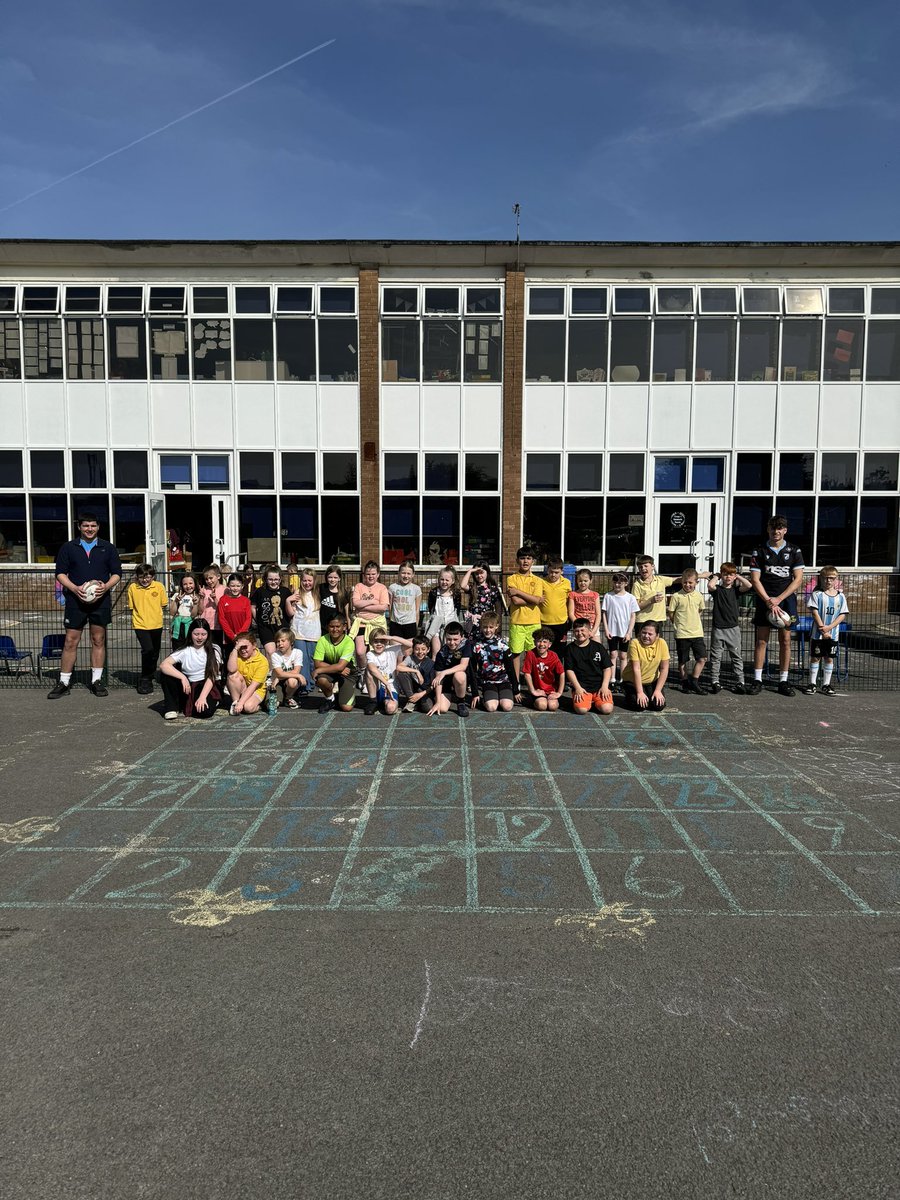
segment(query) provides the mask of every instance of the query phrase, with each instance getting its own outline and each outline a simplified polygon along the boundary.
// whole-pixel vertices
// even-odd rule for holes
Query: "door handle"
[[[700,539],[697,539],[691,542],[690,552],[692,557],[696,558],[700,556],[699,553]]]

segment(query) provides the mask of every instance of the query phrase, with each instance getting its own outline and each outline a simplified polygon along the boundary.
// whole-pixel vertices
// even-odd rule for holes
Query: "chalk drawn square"
[[[464,852],[466,835],[464,814],[461,809],[449,808],[436,808],[420,809],[383,807],[380,803],[372,810],[365,828],[363,845],[366,850],[404,848],[438,851],[450,850]]]
[[[328,752],[329,745],[336,743],[347,749],[381,749],[385,742],[388,726],[386,722],[380,719],[376,719],[364,725],[356,720],[350,713],[347,720],[335,718],[334,723],[317,744],[315,753]]]
[[[386,755],[382,780],[382,787],[386,786],[389,779],[396,776],[415,776],[423,781],[430,776],[459,775],[463,769],[462,753],[459,746],[444,748],[435,748],[426,750],[409,748],[392,748]]]
[[[756,813],[742,808],[738,810],[701,812],[685,811],[673,813],[695,845],[703,851],[712,850],[747,852],[785,851],[793,848],[777,826],[772,824]]]
[[[683,712],[681,713],[669,712],[665,715],[667,723],[674,729],[682,733],[702,731],[720,733],[729,731],[729,726],[718,714],[710,714]]]
[[[780,778],[758,780],[751,777],[738,781],[738,785],[751,801],[767,812],[776,815],[794,813],[802,815],[848,812],[847,804],[838,797],[802,779],[797,778],[784,780],[784,772]]]
[[[255,813],[227,810],[215,812],[179,810],[166,816],[152,831],[152,843],[162,850],[186,849],[210,851],[232,849],[238,844],[257,817]]]
[[[182,747],[177,751],[160,751],[124,769],[122,777],[133,778],[173,778],[184,782],[186,776],[185,765],[186,748]],[[211,773],[223,765],[223,755],[202,751],[191,755],[192,770],[195,778],[198,773]]]
[[[719,873],[744,909],[758,915],[809,915],[828,912],[860,912],[859,907],[843,892],[839,886],[797,852],[788,849],[785,853],[751,854],[730,854],[714,851],[707,853],[707,859]],[[824,864],[840,877],[846,877],[846,871],[837,868],[833,859]]]
[[[569,774],[556,777],[556,785],[567,808],[574,809],[586,808],[591,809],[650,809],[656,811],[657,806],[641,782],[629,774],[617,773],[590,775]]]
[[[827,814],[813,814],[802,816],[792,813],[778,814],[777,821],[805,846],[816,854],[839,852],[887,852],[900,850],[900,838],[889,831],[892,821],[890,813],[879,813],[873,821],[850,812]]]
[[[654,715],[640,717],[640,723],[636,724],[633,720],[627,723],[613,725],[609,728],[615,745],[626,750],[641,749],[648,749],[652,750],[670,748],[682,745],[676,734],[656,722]]]
[[[179,805],[182,810],[203,809],[260,809],[268,802],[283,780],[277,776],[252,777],[223,774],[204,782]]]
[[[685,841],[667,818],[656,811],[619,812],[615,811],[575,811],[570,816],[583,846],[590,851],[624,852],[645,853],[665,850],[685,851]]]
[[[820,856],[823,862],[839,876],[865,901],[876,911],[889,912],[900,915],[900,853],[890,851],[886,854],[872,855],[848,853],[825,853]]]
[[[575,853],[535,851],[513,853],[478,851],[477,862],[479,904],[483,907],[525,912],[544,909],[554,911],[590,911],[594,904],[591,890]]]
[[[684,747],[679,747],[655,752],[639,751],[628,754],[629,761],[640,776],[666,776],[681,775],[692,778],[710,778],[709,766]]]
[[[727,729],[721,731],[707,730],[678,730],[687,749],[706,755],[717,753],[723,753],[730,754],[744,752],[753,748],[753,743],[742,734],[734,730]]]
[[[475,843],[478,848],[520,852],[533,850],[558,849],[571,850],[573,846],[571,835],[559,811],[545,811],[517,808],[506,810],[502,808],[478,808],[474,815]]]
[[[105,864],[113,860],[113,855],[74,851],[54,853],[37,852],[20,849],[4,858],[0,870],[0,906],[21,906],[26,907],[64,902],[79,885],[89,879]]]
[[[263,847],[274,850],[299,849],[335,849],[349,846],[358,823],[358,812],[348,814],[329,809],[296,808],[292,810],[277,810],[267,815],[250,839],[248,845],[254,847]]]
[[[251,901],[272,901],[275,908],[300,908],[323,909],[327,907],[335,883],[345,858],[345,851],[294,851],[268,854],[242,853],[222,886],[226,890],[238,889],[243,899]]]
[[[596,875],[607,903],[626,901],[630,906],[646,908],[655,913],[677,910],[701,914],[724,914],[732,911],[725,896],[693,855],[683,850],[645,853],[588,853],[588,859]]]
[[[170,808],[179,803],[195,781],[185,778],[183,774],[179,779],[155,779],[146,777],[128,778],[118,781],[119,785],[113,794],[105,794],[96,804],[89,806],[100,810],[123,809],[139,809],[153,811]]]
[[[277,798],[274,809],[323,808],[336,811],[359,810],[372,791],[373,785],[371,775],[361,774],[336,775],[331,778],[306,772],[304,767],[304,772],[290,780]]]
[[[627,770],[621,753],[614,748],[586,749],[581,746],[580,742],[573,738],[568,749],[552,750],[544,750],[544,757],[550,774],[556,778],[566,775],[585,776],[583,775],[607,774]]]
[[[433,853],[404,849],[397,849],[388,853],[363,851],[357,856],[345,881],[339,907],[368,908],[385,911],[410,910],[425,908],[441,911],[457,911],[466,907],[466,868],[464,856],[453,853]]]
[[[464,796],[463,779],[460,774],[433,776],[417,772],[405,772],[382,776],[377,794],[377,804],[395,807],[443,807],[462,806]]]
[[[455,712],[438,717],[430,718],[424,715],[403,715],[392,739],[392,748],[425,749],[437,749],[441,750],[458,749],[461,745],[461,734]]]
[[[42,847],[69,848],[103,851],[117,851],[141,834],[160,814],[139,810],[117,811],[92,810],[75,812],[61,821],[58,830],[42,836],[38,844]]]
[[[377,766],[380,755],[379,750],[370,748],[353,749],[347,747],[342,740],[338,749],[320,747],[320,753],[312,755],[303,768],[304,772],[313,775],[322,775],[343,774],[372,776]]]
[[[127,854],[114,861],[111,869],[75,898],[88,902],[111,903],[118,907],[141,908],[174,906],[180,902],[174,898],[179,891],[207,889],[228,856],[224,853],[198,853],[187,855],[172,851],[156,850]]]
[[[545,775],[527,775],[519,776],[512,774],[496,775],[490,777],[478,776],[471,778],[469,785],[469,795],[474,806],[478,808],[515,808],[519,807],[557,809],[552,791]]]
[[[530,731],[519,722],[513,723],[513,719],[503,715],[496,720],[492,717],[485,717],[484,721],[475,726],[470,723],[466,728],[466,742],[469,748],[490,749],[503,749],[508,752],[517,747],[524,749],[533,749],[533,741]]]
[[[536,753],[532,750],[517,747],[509,751],[502,749],[480,749],[474,747],[469,749],[468,758],[471,775],[487,776],[493,773],[501,773],[514,775],[535,774],[542,774],[544,769]]]
[[[739,810],[746,811],[747,807],[743,801],[727,783],[714,776],[698,779],[677,775],[655,777],[647,781],[648,789],[659,798],[664,807],[673,809],[676,813],[697,810],[706,811]]]

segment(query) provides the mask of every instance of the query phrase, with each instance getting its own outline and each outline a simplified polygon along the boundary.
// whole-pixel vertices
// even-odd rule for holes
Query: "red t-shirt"
[[[538,657],[534,650],[527,652],[523,665],[523,672],[531,677],[534,684],[539,690],[550,693],[556,690],[558,678],[563,672],[563,666],[558,656],[551,649],[544,658]]]
[[[223,632],[229,641],[233,641],[238,633],[245,632],[249,629],[252,617],[250,601],[245,595],[234,596],[228,592],[222,597],[218,605],[218,618]]]

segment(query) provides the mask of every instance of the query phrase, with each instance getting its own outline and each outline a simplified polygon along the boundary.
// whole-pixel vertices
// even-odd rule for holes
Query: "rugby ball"
[[[90,581],[84,585],[83,592],[86,603],[92,603],[96,601],[99,589],[99,584],[95,581]]]
[[[794,623],[794,617],[777,607],[770,611],[768,618],[770,624],[779,629],[789,628]]]

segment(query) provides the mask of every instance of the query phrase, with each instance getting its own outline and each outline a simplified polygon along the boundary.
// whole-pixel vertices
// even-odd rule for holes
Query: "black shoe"
[[[837,695],[835,690],[830,684],[826,684],[821,687],[821,694],[825,696],[833,696]]]
[[[780,681],[778,687],[778,693],[783,696],[792,697],[795,695],[795,691],[793,687],[791,687],[787,681]]]
[[[318,715],[326,715],[332,711],[335,706],[333,700],[329,698],[321,701],[318,708]]]
[[[754,679],[746,688],[746,694],[752,696],[756,696],[760,694],[762,690],[762,681]]]
[[[457,712],[459,717],[463,719],[470,717],[471,713],[470,706],[464,702],[459,702],[457,706]]]
[[[743,695],[747,694],[748,690],[746,686],[742,683],[737,683],[732,689],[733,694],[738,695]]]
[[[378,706],[376,700],[369,698],[364,702],[363,711],[365,716],[372,716],[376,714]]]
[[[722,685],[717,681],[710,684],[709,693],[714,695],[719,693],[722,689]]]
[[[104,698],[109,696],[108,690],[100,680],[91,683],[89,689],[95,697]]]
[[[817,692],[817,686],[811,683],[802,687],[801,691],[803,695],[808,696],[815,695]]]
[[[137,686],[137,692],[141,695],[147,695],[153,693],[153,681],[149,678],[141,678]]]
[[[70,695],[71,691],[70,685],[57,682],[56,684],[47,695],[47,699],[55,700]]]

